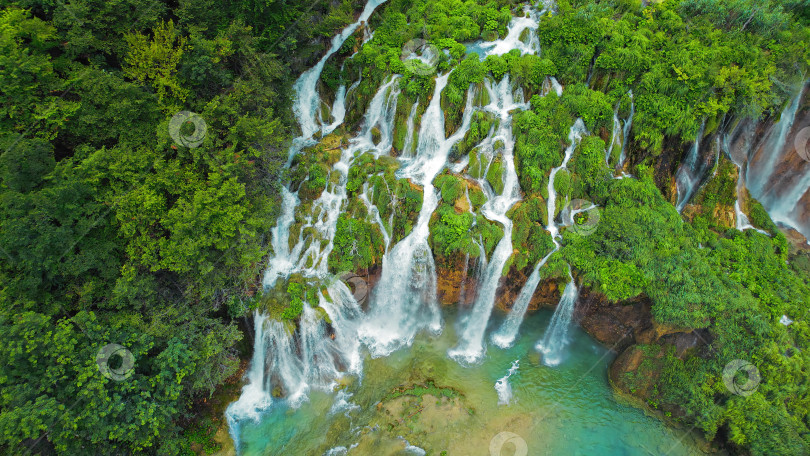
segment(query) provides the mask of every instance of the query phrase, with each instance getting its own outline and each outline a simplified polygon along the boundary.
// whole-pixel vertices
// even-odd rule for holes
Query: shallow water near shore
[[[293,410],[278,402],[256,422],[243,422],[240,427],[240,455],[298,454],[303,455],[382,455],[413,454],[488,455],[493,438],[503,432],[515,433],[525,440],[529,455],[703,455],[694,436],[668,426],[640,410],[616,401],[607,379],[607,369],[615,354],[599,344],[577,327],[572,329],[562,362],[556,367],[545,366],[534,347],[547,327],[552,312],[541,311],[528,317],[514,346],[504,350],[489,344],[483,363],[466,367],[449,358],[446,351],[457,342],[455,311],[445,311],[445,331],[439,336],[419,335],[411,347],[399,350],[387,357],[365,359],[362,379],[344,378],[344,387],[337,393],[312,392],[308,402]],[[430,382],[436,387],[456,390],[461,396],[450,399],[426,395],[422,399],[408,398],[391,399],[390,393],[399,386],[424,385]],[[505,443],[498,454],[496,442],[493,454],[516,455],[513,443]],[[492,328],[501,322],[493,318]]]

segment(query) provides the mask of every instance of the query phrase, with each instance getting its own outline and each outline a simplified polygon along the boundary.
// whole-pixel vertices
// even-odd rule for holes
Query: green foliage
[[[474,219],[473,215],[467,212],[459,214],[450,205],[442,204],[437,210],[431,222],[431,234],[430,239],[433,250],[445,257],[450,255],[455,252],[460,252],[463,254],[469,254],[474,257],[477,256],[477,250],[472,242],[470,232]]]
[[[126,59],[126,65],[123,69],[126,76],[135,80],[142,84],[148,82],[154,89],[158,97],[158,101],[166,113],[176,112],[182,105],[189,93],[181,84],[177,77],[177,67],[187,46],[187,39],[178,35],[172,20],[157,26],[153,31],[152,38],[137,32],[126,35],[125,39],[130,49]]]
[[[485,58],[484,63],[485,68],[492,74],[496,81],[499,81],[508,70],[508,65],[506,61],[502,56],[494,55],[490,55]]]
[[[449,173],[445,173],[437,177],[434,182],[434,186],[440,190],[442,201],[448,204],[454,204],[456,200],[464,197],[467,188],[467,184],[465,180]]]
[[[515,268],[522,269],[535,264],[549,252],[553,249],[553,243],[550,235],[545,229],[548,220],[546,202],[541,198],[533,196],[519,203],[508,215],[513,222],[512,242],[514,247],[518,252],[514,259],[513,264]]]
[[[607,185],[607,181],[612,178],[608,169],[605,163],[604,157],[606,148],[605,142],[599,138],[594,136],[588,136],[583,138],[569,163],[568,167],[573,175],[572,192],[573,198],[584,199],[588,199],[590,195],[598,195],[602,193],[602,186]]]
[[[307,39],[330,5],[313,5],[311,11],[296,3],[215,5],[209,0],[168,5],[154,0],[78,0],[70,2],[5,2],[0,18],[0,79],[4,95],[0,105],[0,273],[0,331],[3,342],[0,409],[0,452],[11,454],[30,452],[121,454],[180,454],[192,438],[182,433],[191,404],[206,397],[238,370],[235,345],[242,335],[233,320],[258,303],[253,298],[268,251],[267,235],[276,216],[281,165],[285,162],[291,124],[289,88],[298,72],[322,54],[324,44]],[[209,128],[203,146],[191,150],[174,144],[167,133],[170,116],[182,109],[198,112]],[[132,376],[120,382],[105,378],[96,365],[96,353],[108,343],[120,343],[132,352],[136,360]],[[325,184],[324,169],[309,162],[302,171],[312,194]],[[353,21],[353,2],[329,17],[333,28]],[[278,47],[296,51],[279,58],[267,52],[279,37]],[[249,17],[249,8],[270,6],[271,14]]]
[[[500,194],[503,192],[504,182],[504,172],[502,160],[501,161],[500,154],[498,157],[494,158],[490,164],[486,174],[486,180],[492,187],[496,194]]]
[[[328,261],[330,270],[336,273],[343,271],[355,271],[367,268],[376,263],[381,259],[383,252],[382,238],[377,227],[366,221],[352,218],[342,213],[338,220],[334,240],[334,245]]]

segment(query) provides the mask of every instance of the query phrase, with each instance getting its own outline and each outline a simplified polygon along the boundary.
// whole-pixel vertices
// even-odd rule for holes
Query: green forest
[[[206,0],[0,0],[0,383],[0,454],[208,454],[219,450],[211,436],[223,425],[222,410],[206,405],[219,391],[240,386],[253,336],[249,315],[259,307],[294,323],[307,300],[306,281],[294,275],[274,290],[262,290],[262,276],[271,255],[270,234],[279,215],[281,185],[296,187],[305,206],[329,185],[329,170],[337,159],[322,143],[286,164],[291,140],[300,134],[292,112],[294,81],[324,55],[334,35],[354,21],[365,5],[361,0],[245,0],[237,2]],[[515,162],[523,202],[512,211],[514,252],[503,275],[529,270],[554,247],[546,230],[549,170],[561,162],[570,126],[580,117],[590,132],[555,185],[558,195],[589,199],[601,207],[601,219],[594,235],[563,232],[563,247],[552,258],[543,278],[567,278],[566,261],[580,284],[614,303],[647,297],[655,321],[664,327],[701,331],[708,343],[682,356],[660,341],[637,345],[642,367],[620,384],[671,424],[693,429],[733,454],[798,455],[810,453],[810,327],[804,318],[810,308],[810,255],[797,253],[757,201],[749,203],[751,223],[769,234],[740,230],[715,218],[715,207],[734,205],[736,172],[726,159],[694,201],[699,210],[686,221],[675,209],[669,182],[685,144],[715,132],[732,116],[775,120],[810,74],[810,0],[562,0],[538,25],[541,56],[513,52],[481,59],[465,51],[464,42],[501,39],[524,3],[511,0],[387,0],[368,20],[374,37],[364,43],[359,29],[325,65],[318,87],[324,95],[362,75],[339,135],[353,130],[381,83],[399,73],[398,124],[416,101],[421,116],[435,85],[434,76],[453,70],[441,99],[448,133],[461,123],[467,87],[508,76],[524,89],[531,108],[514,116]],[[430,223],[430,244],[438,267],[451,267],[460,258],[491,254],[504,230],[477,213],[485,197],[447,170],[434,180],[441,202]],[[393,244],[410,233],[423,193],[395,175],[395,161],[366,154],[356,158],[348,172],[347,194],[354,198],[367,186],[391,189],[399,202],[391,228]],[[365,208],[354,200],[338,220],[329,270],[334,273],[380,267],[385,249],[380,231],[365,220]],[[628,158],[634,179],[612,179],[605,155],[615,106],[623,119],[630,111],[630,89],[635,112]],[[452,158],[469,157],[468,173],[502,186],[500,162],[485,169],[474,147],[496,121],[480,111]],[[722,367],[736,358],[754,360],[763,379],[757,391],[749,397],[734,396],[723,387]],[[184,147],[169,136],[170,122],[179,111],[197,112],[208,126],[200,147]],[[119,344],[132,353],[134,365],[126,381],[116,381],[99,370],[97,355],[107,344]],[[442,51],[434,72],[419,71],[400,60],[403,44],[419,37]],[[562,95],[540,96],[545,78],[554,77],[566,88]],[[401,150],[406,137],[401,130],[394,134],[394,148]],[[387,194],[376,193],[373,203],[388,208]],[[781,315],[792,315],[793,325],[779,325]],[[474,210],[455,211],[463,198]],[[112,358],[113,369],[127,360]]]

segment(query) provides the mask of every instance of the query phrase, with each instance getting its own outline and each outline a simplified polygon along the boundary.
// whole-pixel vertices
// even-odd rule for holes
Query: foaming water
[[[300,76],[294,85],[295,96],[293,106],[293,111],[298,121],[302,133],[300,137],[295,139],[290,149],[289,162],[293,161],[292,157],[308,144],[315,144],[311,137],[321,128],[316,117],[321,99],[317,89],[317,84],[325,64],[332,55],[338,51],[346,39],[355,32],[361,23],[365,23],[376,8],[387,0],[368,0],[358,20],[345,28],[332,38],[331,45],[324,56],[320,59],[316,65],[305,72]]]
[[[511,384],[509,382],[509,378],[519,370],[519,358],[513,361],[511,366],[504,377],[501,377],[495,384],[495,389],[498,395],[498,405],[507,405],[511,402],[513,395]]]

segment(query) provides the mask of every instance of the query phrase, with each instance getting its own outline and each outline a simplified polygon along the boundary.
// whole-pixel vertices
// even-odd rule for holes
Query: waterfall
[[[471,311],[461,332],[458,346],[447,352],[450,356],[460,362],[473,363],[481,360],[485,352],[484,335],[494,305],[499,282],[506,262],[512,254],[512,222],[505,214],[519,199],[518,181],[513,158],[514,141],[512,137],[510,111],[517,108],[526,109],[527,105],[523,103],[515,103],[509,78],[507,74],[495,88],[488,79],[486,85],[491,101],[484,109],[498,115],[500,119],[498,130],[494,137],[490,138],[490,142],[500,141],[504,143],[502,159],[504,167],[503,182],[503,191],[486,202],[482,207],[482,213],[487,219],[498,222],[503,225],[503,236],[497,245],[479,283],[479,291]]]
[[[561,84],[557,81],[555,77],[547,77],[543,83],[541,94],[545,96],[553,90],[559,98],[563,94],[563,88]]]
[[[624,123],[620,157],[616,166],[616,169],[620,170],[623,169],[626,158],[626,151],[627,145],[629,141],[629,136],[632,126],[633,119],[635,111],[633,94],[632,90],[629,90],[628,93],[630,100],[630,113],[628,117]]]
[[[578,290],[572,277],[569,267],[569,281],[564,290],[558,305],[554,313],[544,336],[543,340],[536,345],[536,349],[540,351],[543,355],[543,363],[548,366],[554,366],[559,365],[562,360],[563,352],[568,343],[568,331],[571,321],[576,301],[578,297]]]
[[[563,293],[542,341],[536,345],[536,349],[544,353],[544,364],[551,366],[559,364],[562,359],[562,351],[567,344],[567,334],[578,292],[573,280],[569,265],[569,275],[570,281]],[[563,161],[560,166],[553,169],[550,174],[548,186],[547,216],[548,220],[546,229],[551,235],[555,247],[549,256],[560,248],[558,227],[555,222],[556,206],[556,192],[553,187],[556,174],[561,170],[566,168],[568,162],[586,130],[582,119],[577,119],[569,133],[569,140],[570,144],[566,149]]]
[[[331,322],[329,329],[319,312],[305,304],[297,329],[291,324],[277,321],[258,311],[254,312],[254,350],[247,376],[248,382],[238,400],[227,407],[226,417],[237,451],[239,450],[239,422],[244,419],[257,420],[262,412],[273,404],[272,391],[277,387],[290,405],[295,406],[304,401],[309,388],[331,389],[344,369],[356,374],[360,373],[361,361],[355,326],[360,314],[359,308],[347,286],[339,281],[335,281],[326,288],[332,301],[319,296],[319,306],[328,316]],[[354,150],[350,148],[342,152],[341,160],[332,171],[342,173],[341,183],[330,191],[326,190],[312,206],[314,211],[326,213],[324,217],[315,221],[312,214],[303,216],[306,222],[313,226],[329,240],[327,248],[319,254],[312,245],[303,253],[304,235],[291,250],[289,236],[300,201],[296,193],[286,186],[281,189],[281,213],[271,233],[272,257],[269,261],[263,280],[265,286],[272,286],[278,278],[287,276],[296,269],[301,270],[301,259],[309,255],[325,259],[331,249],[337,215],[345,198],[346,175]],[[294,85],[295,94],[293,110],[302,132],[291,144],[286,167],[290,166],[293,158],[304,147],[313,144],[312,136],[318,131],[316,116],[320,99],[316,86],[325,63],[384,0],[369,0],[357,21],[348,26],[332,39],[331,47],[315,66],[300,76]],[[345,115],[345,89],[340,87],[332,110],[334,122],[325,129],[330,131],[341,124]],[[367,113],[366,123],[379,123],[377,113]],[[326,268],[325,261],[321,261],[316,272],[325,277]]]
[[[605,162],[608,167],[610,167],[610,158],[615,145],[618,143],[621,145],[623,141],[619,136],[619,132],[621,131],[621,127],[618,115],[618,112],[620,103],[617,103],[613,116],[613,126],[611,134],[611,138],[609,146],[606,150],[605,158]]]
[[[538,14],[531,8],[527,6],[523,10],[526,16],[522,17],[513,17],[508,27],[507,36],[502,40],[496,40],[489,42],[485,42],[478,45],[481,49],[485,50],[487,55],[502,55],[514,49],[518,49],[523,53],[534,54],[539,48],[539,41],[536,36],[536,30],[538,26],[538,15],[544,13],[545,9]],[[529,43],[522,41],[520,36],[529,29],[530,37]]]
[[[512,394],[512,389],[508,379],[519,369],[519,358],[513,361],[511,366],[506,375],[498,380],[495,385],[495,389],[498,395],[499,400],[498,405],[507,405],[511,402]]]
[[[560,170],[566,169],[567,165],[586,130],[583,120],[578,118],[575,123],[570,129],[568,139],[570,143],[565,152],[562,164],[551,171],[547,188],[548,192],[547,207],[548,221],[546,229],[551,235],[556,248],[559,248],[558,238],[559,232],[555,222],[556,208],[556,191],[554,187],[554,183],[556,175]]]
[[[557,250],[555,249],[538,262],[522,289],[509,314],[498,331],[492,335],[491,340],[496,346],[505,349],[511,347],[516,338],[532,297],[540,281],[540,271],[542,267]]]
[[[707,167],[705,161],[700,159],[700,145],[705,128],[705,120],[686,158],[679,168],[676,177],[676,185],[678,197],[676,207],[677,211],[681,212],[697,190],[704,176]]]
[[[417,99],[412,108],[409,114],[406,125],[407,132],[403,148],[401,152],[403,157],[411,157],[413,152],[414,135],[415,127],[415,118],[417,110],[419,104],[419,100]]]
[[[298,250],[290,251],[289,244],[289,231],[291,226],[295,220],[295,210],[300,203],[296,194],[290,191],[282,185],[281,190],[281,213],[276,222],[276,224],[271,230],[271,243],[274,255],[269,261],[268,267],[265,272],[263,282],[266,286],[272,286],[278,277],[285,276],[292,269],[294,258],[297,258]],[[300,245],[295,247],[300,249]]]
[[[782,112],[779,119],[766,133],[759,144],[747,144],[748,156],[734,162],[740,166],[739,161],[747,161],[743,167],[745,182],[751,196],[759,201],[767,211],[774,222],[793,227],[810,239],[810,226],[807,222],[806,208],[800,204],[801,199],[810,189],[810,166],[805,162],[795,161],[792,155],[792,144],[788,144],[806,87],[806,82]],[[755,132],[751,131],[749,135],[753,137]]]
[[[272,398],[265,386],[265,362],[267,339],[265,335],[265,325],[269,317],[256,311],[254,315],[254,336],[253,353],[249,369],[246,374],[248,384],[244,386],[241,395],[238,400],[227,407],[226,416],[234,441],[238,443],[238,422],[237,417],[241,418],[258,419],[260,411],[269,407],[272,403]]]
[[[351,148],[352,154],[357,151],[364,151],[372,148],[376,158],[391,151],[393,140],[394,121],[398,96],[400,92],[398,82],[399,76],[395,75],[379,89],[370,103],[365,116],[363,130],[359,136],[352,139],[353,143]],[[379,143],[374,144],[372,131],[376,126],[380,133]]]
[[[800,201],[805,194],[810,190],[810,166],[805,159],[795,170],[795,174],[790,178],[788,189],[775,196],[776,192],[760,191],[758,198],[767,209],[774,222],[779,223],[795,228],[808,238],[810,244],[810,223],[801,220],[802,217],[809,217],[806,213],[810,208],[801,206]],[[786,155],[779,152],[792,149],[784,146],[788,136],[784,131],[790,132],[795,121],[795,117],[806,87],[806,83],[799,92],[790,109],[790,117],[780,131],[779,140],[780,147],[772,149],[771,156],[781,155],[780,160],[786,159]],[[781,180],[788,176],[780,176],[775,178]],[[774,176],[770,175],[768,181],[774,180]],[[768,165],[773,167],[774,158]],[[806,146],[805,144],[795,146],[796,148]]]
[[[333,122],[322,129],[322,135],[325,136],[329,134],[342,124],[345,118],[346,110],[345,102],[346,96],[346,86],[341,84],[336,93],[336,97],[333,105],[331,111]]]
[[[436,274],[433,256],[428,243],[429,230],[428,223],[438,204],[438,195],[432,184],[434,178],[446,164],[452,146],[463,137],[470,125],[472,110],[472,90],[468,91],[461,128],[449,138],[444,139],[444,116],[440,105],[441,93],[448,81],[449,73],[436,78],[434,94],[422,118],[416,154],[398,173],[399,177],[409,178],[424,189],[423,203],[413,230],[383,256],[382,275],[372,294],[368,315],[358,331],[358,335],[374,357],[384,356],[401,347],[409,345],[418,331],[425,328],[433,332],[441,331],[441,318],[436,297]]]
[[[781,152],[786,142],[794,122],[804,91],[804,86],[781,114],[779,121],[774,125],[773,130],[769,132],[761,148],[763,154],[757,154],[757,150],[752,148],[753,156],[748,157],[749,163],[746,175],[746,183],[751,195],[767,206],[766,202],[769,192],[768,184],[773,182],[775,168],[782,156]]]
[[[294,249],[296,253],[301,252],[294,267],[295,270],[303,271],[308,275],[328,276],[328,257],[332,250],[339,216],[347,199],[346,187],[349,169],[355,157],[355,152],[371,150],[377,156],[390,150],[391,136],[398,93],[397,78],[395,75],[382,85],[372,100],[364,117],[363,126],[359,135],[351,139],[349,146],[342,151],[340,161],[334,165],[333,173],[340,173],[338,183],[324,190],[312,204],[310,213],[304,216],[301,232],[308,228],[313,228],[317,236],[302,236]],[[381,141],[375,146],[372,139],[372,130],[372,128],[379,127],[381,134]],[[269,287],[272,283],[265,282]]]
[[[303,73],[294,84],[295,96],[293,106],[293,111],[297,119],[302,132],[300,137],[294,139],[289,152],[288,164],[292,162],[292,157],[307,145],[314,144],[312,137],[319,129],[316,114],[321,100],[316,86],[325,64],[332,55],[338,51],[346,39],[354,33],[361,24],[366,22],[375,9],[387,0],[368,0],[358,20],[345,28],[338,34],[332,38],[331,47],[315,66]]]
[[[770,205],[769,212],[774,222],[783,224],[795,228],[808,238],[808,243],[810,243],[810,226],[803,226],[801,221],[798,220],[804,213],[809,208],[800,206],[800,201],[805,194],[810,190],[810,168],[808,168],[797,182],[793,184],[788,193],[775,202]]]
[[[271,392],[275,390],[283,395],[285,402],[292,407],[297,407],[306,400],[310,388],[330,392],[336,385],[336,379],[347,373],[359,375],[362,367],[359,344],[355,335],[360,309],[347,286],[336,279],[326,288],[332,301],[319,294],[319,306],[326,314],[331,322],[329,329],[321,313],[304,302],[302,315],[297,328],[292,324],[271,319],[258,311],[254,313],[255,336],[253,357],[247,374],[248,384],[244,386],[240,398],[228,407],[226,414],[235,441],[238,441],[238,421],[246,419],[258,420],[261,412],[273,404]]]
[[[740,202],[740,196],[745,189],[744,177],[745,173],[744,169],[745,163],[740,161],[740,157],[735,157],[735,154],[732,154],[730,142],[732,133],[728,133],[723,135],[721,143],[722,149],[730,160],[734,163],[738,170],[738,175],[736,187],[736,192],[737,196],[735,200],[734,208],[735,212],[735,228],[740,231],[744,231],[750,229],[755,229],[759,232],[768,235],[764,230],[756,229],[750,222],[748,217],[742,210]],[[753,141],[753,137],[755,132],[752,129],[742,133],[746,135],[743,139],[745,148],[749,150]]]
[[[385,251],[387,251],[390,244],[390,235],[381,218],[378,208],[371,201],[368,195],[369,187],[368,182],[364,183],[362,194],[360,192],[359,198],[364,204],[366,207],[370,217],[380,230],[383,237],[385,247]]]

